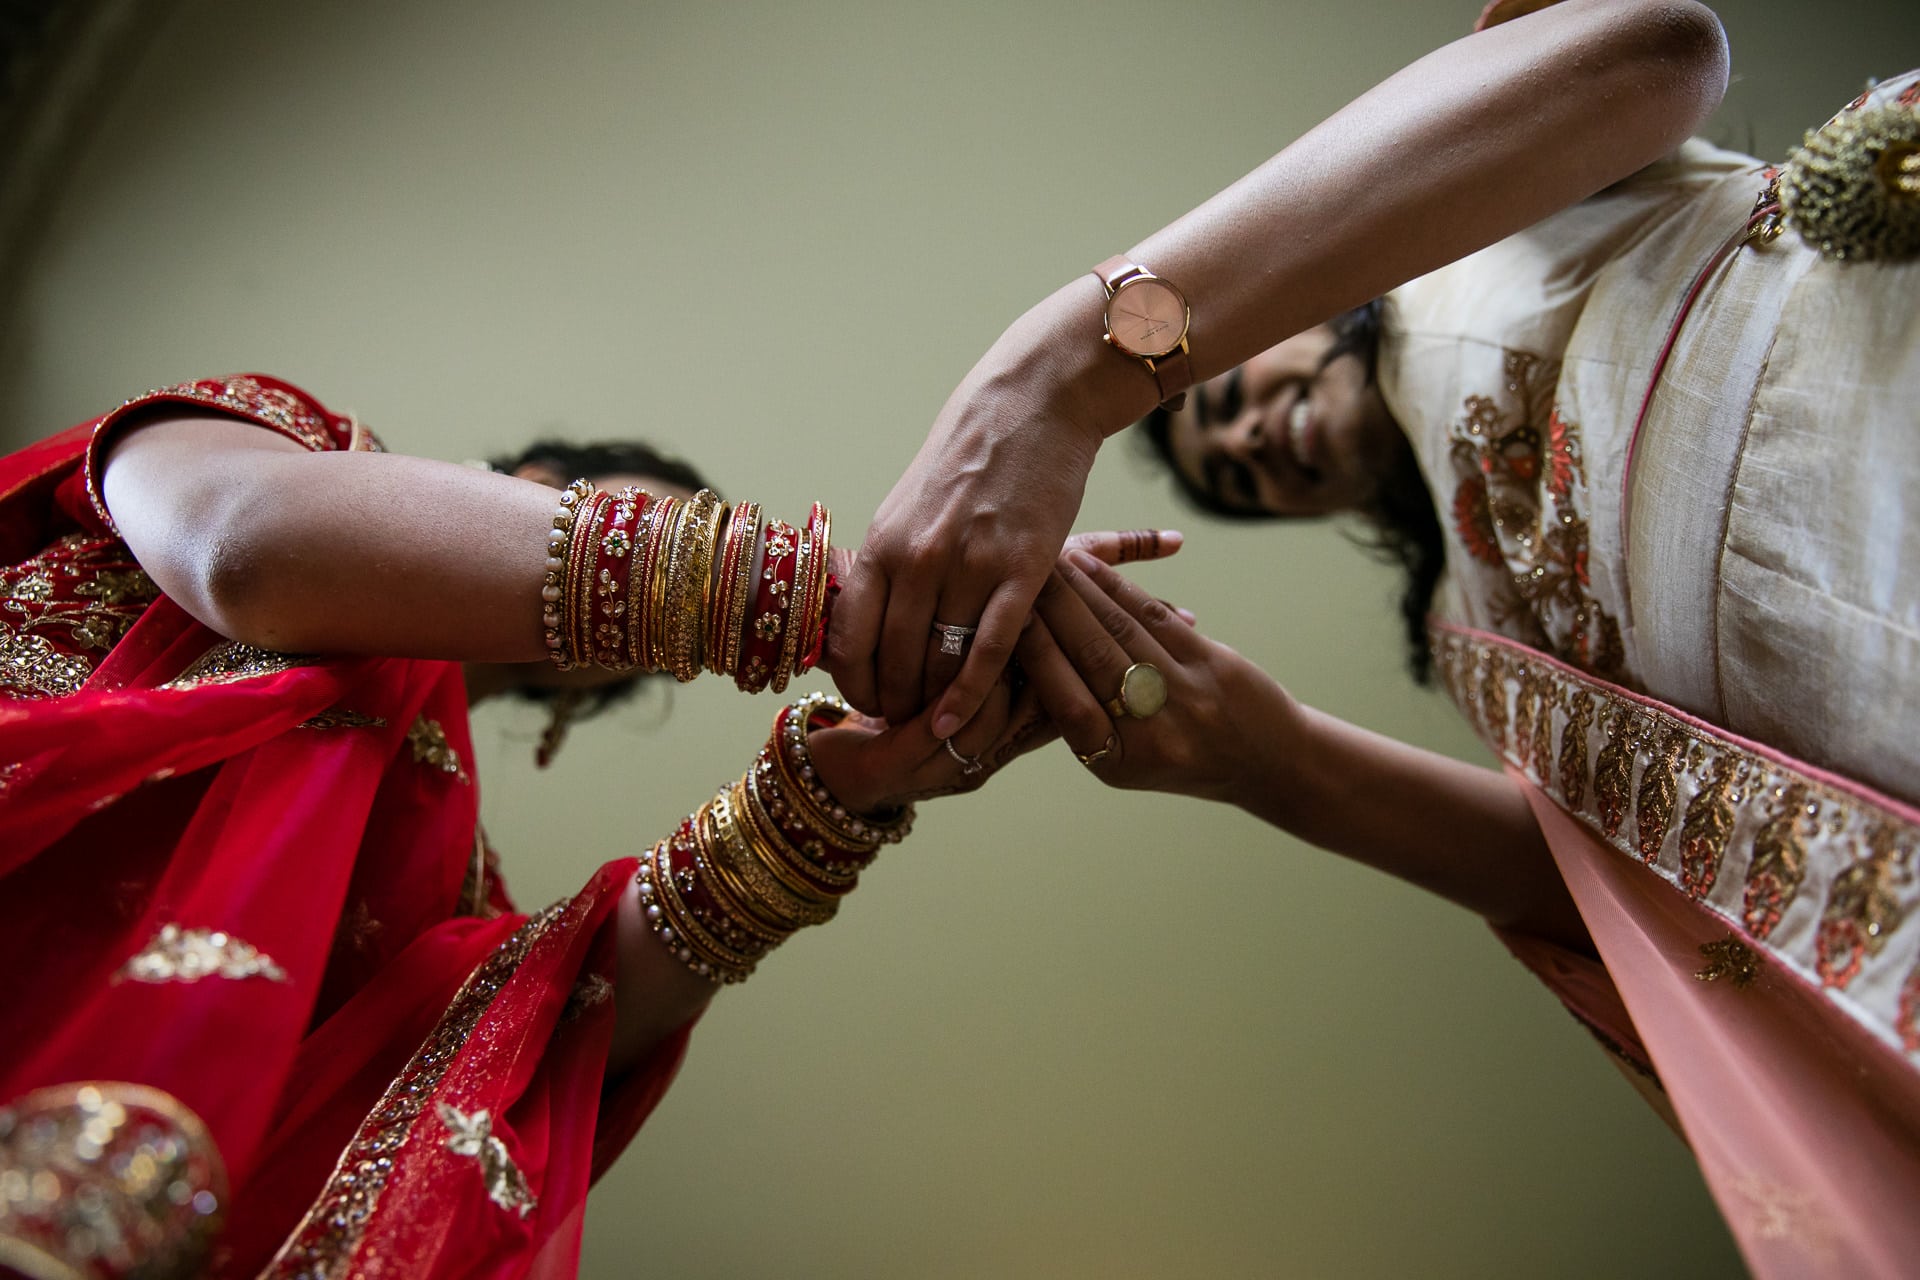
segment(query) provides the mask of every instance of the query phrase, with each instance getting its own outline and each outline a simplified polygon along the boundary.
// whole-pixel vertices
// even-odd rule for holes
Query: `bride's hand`
[[[995,683],[981,712],[949,740],[931,735],[929,711],[898,727],[854,711],[837,725],[814,730],[807,739],[813,763],[820,780],[842,805],[863,815],[873,815],[914,801],[975,790],[1004,765],[1058,737],[1032,689],[1015,689],[1004,676]]]

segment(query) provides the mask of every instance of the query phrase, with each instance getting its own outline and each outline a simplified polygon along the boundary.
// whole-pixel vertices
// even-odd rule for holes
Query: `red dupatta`
[[[89,446],[136,412],[171,401],[230,413],[316,448],[369,447],[354,424],[271,378],[236,378],[169,388],[0,461],[0,623],[0,961],[16,979],[0,1008],[0,1170],[21,1172],[30,1195],[0,1201],[0,1264],[52,1275],[56,1260],[87,1274],[199,1274],[350,1275],[571,1274],[586,1190],[664,1092],[685,1043],[682,1035],[602,1097],[612,1021],[612,913],[633,863],[608,863],[577,896],[531,917],[515,912],[489,868],[479,829],[461,671],[455,663],[389,659],[310,659],[231,644],[146,587],[90,490]],[[85,642],[125,629],[94,664]]]

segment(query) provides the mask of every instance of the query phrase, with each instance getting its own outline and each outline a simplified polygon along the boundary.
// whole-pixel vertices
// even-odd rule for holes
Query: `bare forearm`
[[[1387,738],[1311,708],[1295,707],[1291,713],[1295,728],[1281,736],[1233,797],[1241,807],[1302,839],[1429,890],[1501,926],[1532,933],[1584,951],[1592,946],[1521,791],[1503,774]]]
[[[132,433],[111,452],[103,481],[108,506],[134,554],[163,591],[199,620],[229,637],[280,650],[508,662],[538,660],[544,652],[537,605],[556,493],[540,484],[437,461],[386,454],[305,452],[250,425],[220,420],[184,419],[151,424]]]
[[[1550,9],[1449,44],[1402,70],[1347,105],[1238,182],[1134,247],[1130,255],[1178,284],[1192,302],[1193,373],[1202,380],[1230,368],[1288,336],[1539,221],[1659,158],[1691,133],[1719,101],[1727,78],[1724,36],[1711,12],[1686,0],[1566,0]],[[1089,275],[1072,281],[1016,323],[1000,356],[1013,366],[1045,365],[1047,378],[1072,387],[1067,420],[1109,435],[1141,416],[1155,398],[1152,380],[1083,337],[1104,303],[1101,285]]]

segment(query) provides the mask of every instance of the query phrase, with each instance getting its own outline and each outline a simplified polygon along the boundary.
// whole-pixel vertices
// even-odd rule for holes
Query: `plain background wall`
[[[353,408],[398,450],[460,460],[506,449],[536,431],[646,435],[697,459],[724,489],[794,517],[816,496],[834,505],[841,539],[856,539],[954,382],[1023,306],[1227,184],[1359,90],[1471,24],[1472,2],[1264,3],[685,4],[183,0],[73,161],[21,292],[0,315],[0,429],[13,444],[82,419],[145,387],[207,373],[267,369]],[[705,1019],[681,1082],[591,1203],[585,1274],[732,1277],[1700,1276],[1739,1272],[1692,1162],[1582,1032],[1474,920],[1217,807],[1103,790],[1057,747],[975,796],[926,806],[913,841],[886,856],[833,927],[798,938]],[[1442,750],[1484,758],[1439,696],[1410,689],[1390,611],[1394,580],[1331,528],[1222,528],[1193,517],[1123,439],[1106,450],[1081,525],[1184,527],[1190,549],[1140,575],[1319,707]],[[601,859],[637,851],[747,763],[774,706],[695,685],[581,730],[548,775],[531,771],[532,712],[487,707],[476,720],[486,819],[523,905],[571,892]],[[1920,61],[1920,22],[1908,0],[1725,3],[1737,79],[1710,135],[1773,158],[1863,83]]]

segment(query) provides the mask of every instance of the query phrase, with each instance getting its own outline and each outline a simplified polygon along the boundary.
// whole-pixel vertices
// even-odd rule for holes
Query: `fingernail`
[[[952,712],[943,712],[936,716],[932,724],[931,730],[934,737],[944,739],[953,736],[963,726],[960,717]]]
[[[1176,607],[1176,612],[1179,617],[1190,626],[1197,626],[1197,615],[1188,609]]]
[[[1093,573],[1100,567],[1101,562],[1089,552],[1076,548],[1068,553],[1068,558],[1074,566],[1084,572]]]

